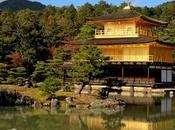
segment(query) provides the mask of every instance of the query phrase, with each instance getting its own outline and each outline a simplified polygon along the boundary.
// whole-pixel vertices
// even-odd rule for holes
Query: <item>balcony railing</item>
[[[119,29],[115,31],[111,31],[99,30],[95,30],[95,38],[114,38],[125,37],[129,37],[144,36],[157,37],[157,35],[149,29],[143,29],[137,28],[135,29],[130,30],[124,29]]]
[[[110,61],[127,62],[153,62],[154,60],[154,56],[152,55],[104,55],[110,57]]]
[[[107,56],[110,58],[110,61],[115,62],[153,62],[168,63],[174,63],[173,58],[169,57],[156,56],[152,55],[104,55]]]
[[[129,30],[124,30],[110,31],[109,32],[102,30],[95,30],[95,37],[98,38],[105,37],[103,38],[114,37],[129,37],[137,35],[135,31],[133,30],[127,31]]]

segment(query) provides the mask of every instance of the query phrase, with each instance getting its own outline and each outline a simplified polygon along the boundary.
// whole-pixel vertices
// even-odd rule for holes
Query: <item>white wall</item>
[[[167,70],[167,82],[172,82],[172,70]]]
[[[161,82],[172,82],[172,70],[161,70]]]
[[[161,70],[161,82],[167,82],[167,74],[166,70]]]

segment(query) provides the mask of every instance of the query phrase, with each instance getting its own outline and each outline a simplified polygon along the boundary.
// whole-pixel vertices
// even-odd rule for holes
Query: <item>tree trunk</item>
[[[84,123],[79,114],[77,117],[79,124],[79,128],[84,130],[88,130],[88,128],[87,124]]]
[[[91,95],[92,89],[92,87],[90,83],[88,86],[88,94]]]
[[[82,84],[80,87],[80,88],[77,93],[80,94],[81,94],[81,93],[85,86],[85,84]]]

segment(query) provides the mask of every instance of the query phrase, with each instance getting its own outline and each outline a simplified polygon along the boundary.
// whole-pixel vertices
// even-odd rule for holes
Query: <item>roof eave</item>
[[[151,22],[157,25],[167,25],[169,23],[167,22],[166,22],[159,20],[149,17],[143,15],[139,17],[142,19],[150,22]]]
[[[117,19],[113,18],[115,19],[92,19],[87,22],[91,23],[102,22],[108,22],[121,21],[126,21],[131,20],[138,19],[138,15],[137,17],[129,18]]]
[[[173,47],[175,50],[175,44],[173,44],[165,42],[158,40],[155,41],[161,44]]]

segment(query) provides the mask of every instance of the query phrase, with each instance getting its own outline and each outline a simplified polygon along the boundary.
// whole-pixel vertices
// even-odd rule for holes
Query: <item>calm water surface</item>
[[[99,110],[95,109],[94,110],[90,109],[90,110],[85,109],[83,110],[67,109],[49,110],[45,109],[37,110],[27,107],[0,107],[0,130],[175,130],[175,98],[163,97],[159,99],[160,103],[162,104],[154,105],[145,104],[147,105],[127,106],[117,111],[115,110],[103,109]]]

